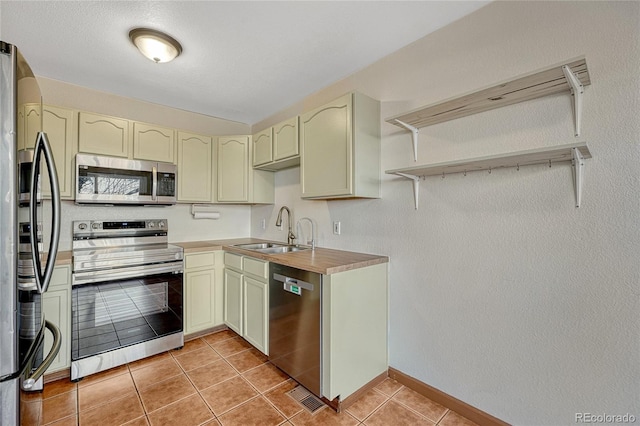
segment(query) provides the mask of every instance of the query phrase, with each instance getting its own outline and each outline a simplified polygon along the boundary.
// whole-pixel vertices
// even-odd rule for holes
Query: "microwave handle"
[[[157,167],[155,164],[152,168],[152,200],[157,200],[157,187],[158,183],[157,174]]]
[[[39,132],[37,138],[34,150],[34,158],[32,163],[29,212],[31,253],[33,262],[35,282],[38,292],[42,294],[47,291],[53,272],[57,255],[60,232],[60,192],[57,172],[50,145],[47,135],[43,132]],[[40,157],[44,155],[50,182],[52,207],[51,215],[52,225],[47,261],[44,272],[42,270],[37,238],[37,201],[38,183],[40,175]]]

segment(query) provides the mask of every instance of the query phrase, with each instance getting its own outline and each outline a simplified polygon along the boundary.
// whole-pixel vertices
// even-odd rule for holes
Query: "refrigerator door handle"
[[[34,153],[34,157],[31,174],[30,203],[29,209],[30,217],[30,238],[35,280],[38,292],[42,293],[46,292],[49,285],[55,264],[55,260],[57,255],[60,232],[60,192],[57,172],[50,145],[47,135],[43,132],[39,132],[37,138]],[[51,190],[52,210],[52,226],[47,261],[44,273],[42,271],[37,239],[37,190],[39,177],[40,159],[43,153],[47,168]]]
[[[48,367],[52,364],[60,350],[61,344],[61,334],[59,329],[52,323],[48,321],[45,321],[45,327],[50,330],[53,336],[53,343],[50,351],[39,366],[27,377],[26,376],[22,384],[23,388],[27,390],[31,388],[40,378],[44,374]]]

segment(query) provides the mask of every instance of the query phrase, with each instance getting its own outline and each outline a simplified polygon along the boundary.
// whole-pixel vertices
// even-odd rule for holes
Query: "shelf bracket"
[[[396,122],[401,126],[412,132],[412,139],[414,154],[414,161],[417,161],[417,153],[418,135],[419,129],[409,124],[397,119],[395,119],[395,123]]]
[[[583,95],[584,91],[584,87],[580,81],[572,71],[568,65],[563,65],[562,70],[568,83],[571,88],[571,93],[573,97],[574,103],[574,112],[575,134],[576,137],[580,135],[581,127],[582,105]]]
[[[413,186],[414,198],[415,210],[418,210],[419,198],[419,185],[420,177],[403,173],[399,172],[397,172],[393,174],[409,179],[413,181]]]
[[[584,162],[584,158],[582,154],[578,148],[572,148],[573,163],[574,171],[574,183],[576,202],[576,208],[580,208],[581,201],[583,178]]]

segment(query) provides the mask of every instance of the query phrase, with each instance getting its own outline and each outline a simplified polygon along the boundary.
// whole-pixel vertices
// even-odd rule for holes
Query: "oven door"
[[[150,342],[157,338],[183,332],[183,277],[182,273],[169,273],[156,275],[72,286],[72,362],[130,346]]]

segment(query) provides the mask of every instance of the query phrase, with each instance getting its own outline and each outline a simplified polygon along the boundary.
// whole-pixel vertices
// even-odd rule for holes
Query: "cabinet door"
[[[178,195],[177,197],[179,202],[212,202],[212,173],[213,143],[211,137],[183,132],[178,132]]]
[[[185,273],[185,294],[184,307],[185,319],[184,330],[185,334],[191,333],[216,326],[215,297],[216,291],[215,272],[214,268],[202,271],[190,272]]]
[[[352,111],[352,98],[350,94],[340,98],[329,104],[312,111],[301,116],[300,121],[301,163],[301,184],[303,197],[319,197],[344,196],[352,193],[353,152],[352,145],[351,119]]]
[[[70,367],[71,341],[71,299],[70,266],[59,266],[54,269],[49,290],[42,297],[42,309],[46,319],[56,325],[60,330],[62,340],[60,350],[54,361],[47,370],[48,373],[59,371]],[[46,330],[44,342],[44,354],[46,355],[51,348],[53,341],[52,334]]]
[[[40,104],[25,104],[23,107],[23,137],[21,142],[19,137],[18,149],[33,149],[35,145],[36,139],[38,132],[42,130],[42,113]]]
[[[235,137],[222,137],[218,139],[218,157],[217,162],[218,176],[217,201],[222,202],[249,202],[249,136],[237,136]]]
[[[299,120],[297,116],[296,116],[273,127],[273,155],[275,161],[280,160],[299,155],[299,141],[298,124]]]
[[[47,134],[52,150],[57,172],[61,195],[61,198],[73,199],[75,195],[73,190],[74,180],[75,131],[75,114],[73,110],[59,107],[45,105],[43,108],[43,129]],[[45,164],[42,164],[42,172],[41,183],[42,193],[44,197],[49,197],[51,193],[48,174],[46,172]]]
[[[78,136],[79,152],[90,153],[101,155],[124,157],[128,157],[129,149],[129,120],[118,118],[83,112],[79,112],[79,132]]]
[[[272,128],[270,128],[265,130],[254,135],[252,139],[253,151],[253,166],[256,166],[268,163],[273,160],[272,143]]]
[[[235,271],[231,270],[225,268],[224,275],[224,322],[228,327],[240,335],[242,335],[242,299],[243,275]]]
[[[175,132],[173,129],[137,122],[133,122],[133,143],[134,150],[133,157],[136,159],[174,163],[175,141]]]
[[[245,276],[243,284],[244,295],[243,300],[244,315],[243,330],[242,336],[264,354],[268,355],[268,289],[267,284]]]

